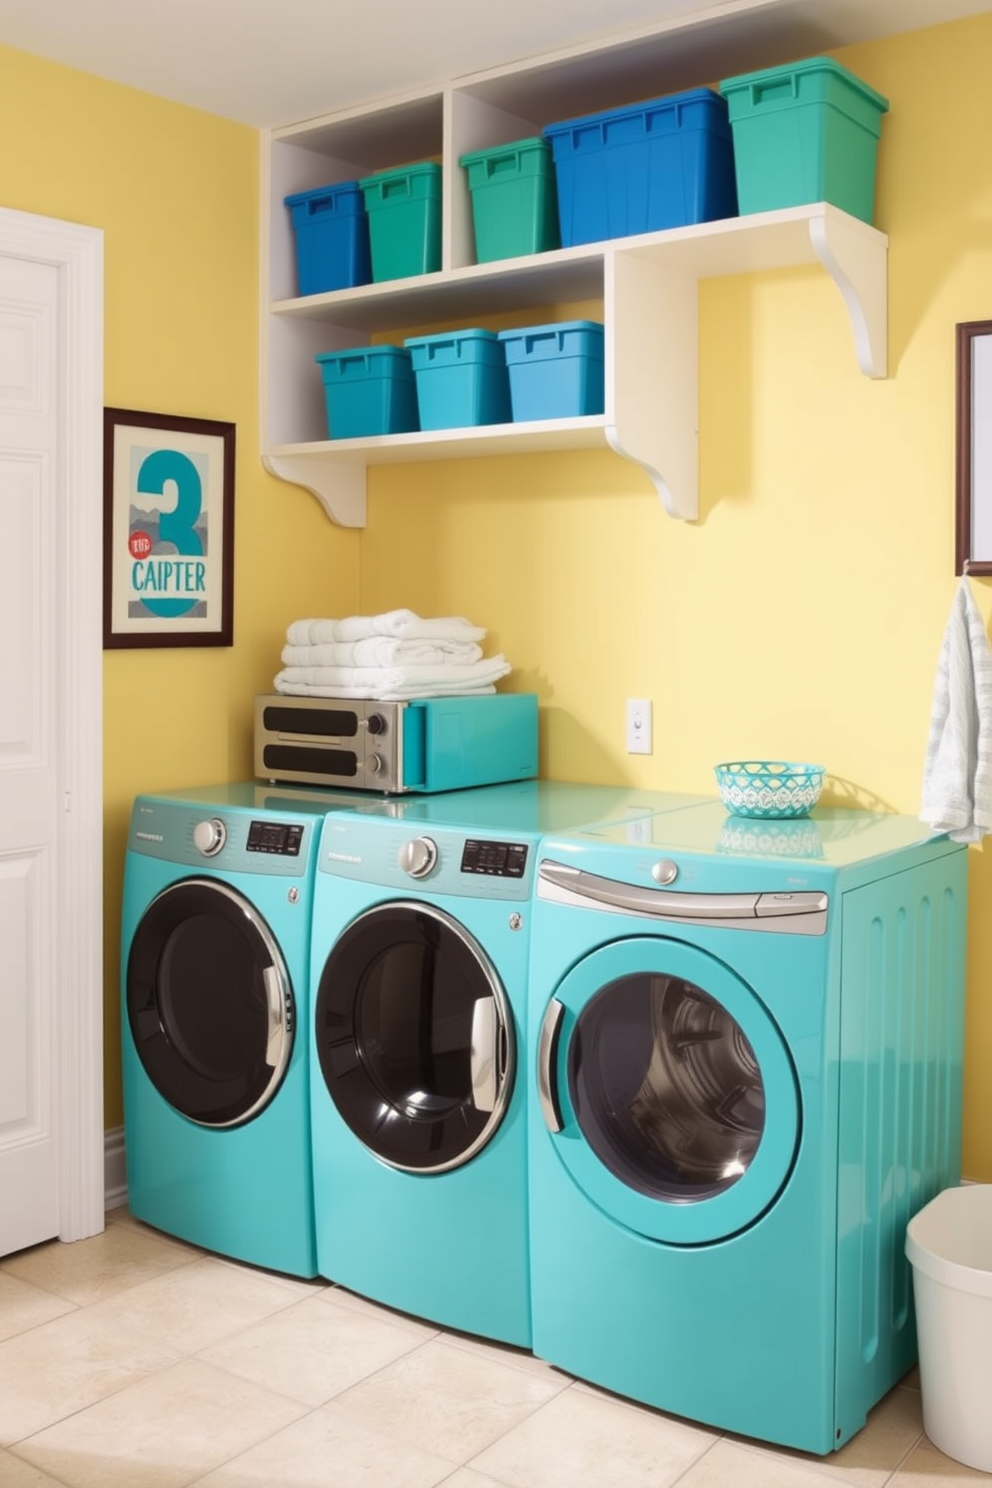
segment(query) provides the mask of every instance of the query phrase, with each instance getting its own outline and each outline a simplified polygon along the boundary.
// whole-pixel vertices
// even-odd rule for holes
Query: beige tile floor
[[[754,1488],[824,1488],[825,1479],[860,1488],[925,1488],[991,1480],[942,1456],[924,1437],[916,1373],[879,1403],[862,1432],[831,1458],[821,1459],[719,1434],[596,1390],[519,1351],[439,1330],[321,1282],[303,1282],[242,1266],[169,1239],[114,1209],[102,1235],[71,1245],[48,1243],[0,1261],[0,1485],[4,1488],[407,1488]]]

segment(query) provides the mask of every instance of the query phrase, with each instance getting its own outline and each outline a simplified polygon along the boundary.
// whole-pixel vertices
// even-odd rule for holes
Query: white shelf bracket
[[[263,465],[272,475],[305,488],[316,497],[331,520],[342,526],[361,528],[366,525],[366,468],[364,464],[329,461],[316,454],[270,454],[263,456]]]
[[[884,378],[887,374],[887,237],[855,219],[828,211],[821,217],[812,218],[809,224],[810,240],[815,253],[840,290],[846,305],[854,336],[857,359],[860,370],[871,378]]]
[[[668,515],[690,521],[698,517],[698,289],[696,277],[672,271],[648,255],[620,248],[607,252],[604,264],[604,315],[606,327],[606,439],[616,454],[642,467],[654,485]]]

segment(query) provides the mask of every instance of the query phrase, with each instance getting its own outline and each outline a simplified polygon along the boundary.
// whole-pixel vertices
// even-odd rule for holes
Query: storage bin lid
[[[416,177],[423,178],[440,177],[441,165],[431,161],[423,161],[385,170],[360,178],[357,184],[363,191],[372,187],[380,186],[394,180]]]
[[[470,328],[405,338],[404,344],[406,348],[478,339],[492,342],[498,339],[497,332],[482,328]]]
[[[352,195],[360,199],[360,189],[357,179],[332,184],[322,187],[289,195],[284,198],[284,205],[291,208],[301,206],[339,196]]]
[[[874,90],[866,83],[833,59],[825,56],[816,56],[793,63],[761,70],[733,77],[720,82],[719,91],[724,95],[756,86],[760,87],[794,78],[800,79],[815,74],[829,74],[855,91],[880,114],[887,112],[889,107],[888,100]]]
[[[725,114],[725,102],[714,89],[702,87],[671,95],[665,95],[639,103],[574,118],[545,126],[542,132],[545,139],[550,139],[567,133],[577,128],[607,125],[626,118],[633,118],[652,111],[677,111],[681,106],[689,104],[704,104],[715,108],[716,115],[722,119]]]
[[[550,154],[550,148],[543,136],[534,136],[500,145],[468,152],[459,156],[459,164],[465,167],[478,163],[487,162],[495,157],[510,156],[516,153],[523,153],[536,150],[543,155]]]
[[[411,354],[405,348],[392,345],[373,345],[316,354],[314,358],[325,378],[344,378],[350,380],[368,375],[379,377],[388,375],[413,378]]]
[[[497,333],[500,340],[506,340],[526,336],[532,336],[557,332],[580,331],[590,332],[601,337],[604,328],[602,323],[584,320],[550,322],[546,324],[507,329]]]

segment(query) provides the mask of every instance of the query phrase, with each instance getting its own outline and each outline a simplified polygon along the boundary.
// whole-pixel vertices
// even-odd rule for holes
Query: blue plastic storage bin
[[[738,215],[732,138],[726,101],[712,89],[704,88],[547,126],[542,133],[553,145],[562,246],[566,246],[676,227]]]
[[[357,181],[348,181],[318,189],[290,195],[283,200],[290,211],[295,236],[298,294],[304,296],[368,283],[372,279],[368,220],[363,195]]]
[[[506,355],[512,414],[514,422],[601,414],[604,410],[604,327],[596,322],[577,320],[498,332]]]
[[[400,347],[381,344],[316,355],[315,359],[320,367],[324,385],[329,439],[354,438],[416,431],[418,426],[416,386],[409,351]]]
[[[451,428],[507,422],[511,419],[509,387],[504,349],[496,333],[482,329],[469,329],[406,339],[404,344],[410,351],[416,384],[421,429]]]

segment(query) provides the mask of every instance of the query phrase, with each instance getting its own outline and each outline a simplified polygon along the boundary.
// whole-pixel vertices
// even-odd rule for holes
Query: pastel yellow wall
[[[824,761],[841,797],[917,814],[934,672],[954,589],[954,325],[992,316],[992,175],[986,154],[992,134],[992,16],[837,52],[836,56],[890,100],[879,158],[877,222],[889,235],[889,379],[873,382],[857,372],[851,332],[838,291],[822,271],[807,269],[704,284],[701,303],[700,414],[701,520],[688,526],[667,518],[645,477],[608,454],[438,464],[375,471],[361,556],[363,609],[397,605],[470,615],[517,667],[510,684],[538,690],[542,704],[542,770],[556,779],[624,781],[660,788],[712,791],[712,763],[724,757],[797,757]],[[988,847],[972,851],[964,1166],[972,1177],[992,1179],[992,872]],[[645,759],[624,754],[624,700],[629,695],[654,700],[654,754]],[[989,580],[972,580],[983,616],[992,608]]]
[[[105,653],[105,728],[106,1124],[111,1129],[122,1121],[119,1067],[119,951],[121,882],[127,819],[132,799],[139,791],[250,777],[252,696],[272,684],[285,625],[303,612],[352,612],[357,604],[357,534],[331,526],[310,494],[266,476],[258,456],[258,223],[259,141],[256,131],[0,47],[0,205],[100,227],[105,233],[105,401],[108,405],[236,422],[237,428],[235,551],[235,643],[233,648],[130,650]]]

